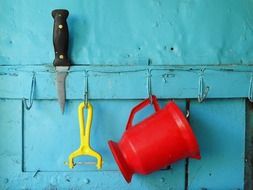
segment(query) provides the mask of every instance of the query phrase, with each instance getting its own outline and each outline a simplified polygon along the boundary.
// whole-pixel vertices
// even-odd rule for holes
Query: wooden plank
[[[89,70],[89,98],[94,99],[142,99],[148,97],[147,88],[147,70],[152,69],[151,83],[152,91],[159,98],[197,98],[199,91],[199,84],[200,76],[203,76],[204,87],[210,87],[206,98],[231,98],[248,97],[252,68],[240,67],[233,66],[224,68],[214,67],[207,67],[204,72],[202,67],[156,67],[138,66],[128,67],[124,66],[98,67],[89,66],[83,67],[79,66],[71,69],[66,81],[66,85],[67,99],[82,99],[85,85],[84,80],[84,70]],[[48,99],[53,100],[57,99],[55,80],[55,74],[53,67],[43,66],[23,68],[21,67],[9,67],[0,67],[0,98],[19,99],[25,97],[29,97],[33,72],[36,72],[36,80],[35,99]]]
[[[43,100],[34,102],[34,107],[32,111],[25,111],[24,116],[25,167],[25,171],[34,171],[38,170],[45,171],[69,171],[68,167],[63,164],[67,159],[70,153],[79,147],[80,142],[79,137],[79,128],[77,110],[78,106],[81,101],[69,101],[69,107],[63,116],[61,113],[57,101]],[[118,141],[123,133],[131,110],[139,101],[120,101],[97,100],[91,101],[94,110],[91,134],[91,143],[92,147],[103,155],[104,161],[104,165],[103,170],[117,170],[118,168],[115,163],[108,146],[107,141],[110,139]],[[150,106],[148,107],[137,114],[134,121],[135,123],[152,114],[154,109]],[[76,167],[73,171],[86,170],[96,170],[95,166],[88,166],[84,167]],[[43,162],[37,157],[43,157]],[[182,105],[183,100],[178,103]],[[161,101],[163,105],[166,101]]]
[[[196,102],[191,102],[191,124],[196,135],[199,143],[202,157],[201,160],[196,160],[190,159],[189,168],[189,189],[234,189],[243,189],[244,181],[244,167],[245,145],[245,128],[246,126],[245,99],[236,99],[232,100],[228,100],[210,100],[200,104]]]
[[[13,100],[0,100],[0,132],[1,136],[0,141],[0,189],[6,189],[10,180],[16,178],[20,174],[22,166],[22,109],[22,105],[21,101]]]
[[[8,183],[4,185],[2,189],[16,189],[17,187],[21,189],[85,189],[94,189],[105,190],[113,188],[124,190],[139,189],[151,190],[156,189],[183,189],[183,179],[179,176],[183,176],[183,170],[180,170],[181,173],[176,172],[182,166],[177,164],[171,172],[157,172],[147,176],[135,176],[130,184],[126,183],[119,171],[103,172],[105,171],[95,172],[36,172],[26,172],[21,174],[17,177],[13,178],[9,178]]]
[[[125,129],[125,125],[127,121],[130,111],[139,101],[104,100],[92,101],[94,112],[93,123],[91,133],[91,144],[94,149],[101,153],[104,159],[104,166],[101,171],[97,171],[95,166],[80,166],[71,170],[63,164],[67,159],[69,154],[79,146],[79,133],[77,113],[78,104],[82,101],[70,101],[70,106],[64,115],[61,115],[56,101],[44,100],[34,101],[33,111],[25,111],[24,116],[24,148],[24,169],[25,171],[18,180],[22,180],[26,176],[30,176],[35,174],[39,170],[38,176],[31,179],[31,181],[23,180],[24,187],[28,187],[40,179],[39,187],[50,186],[57,186],[57,188],[62,188],[86,186],[85,181],[87,177],[91,181],[88,188],[92,188],[96,183],[102,190],[116,184],[120,189],[141,188],[151,189],[156,187],[161,188],[183,189],[184,185],[184,160],[172,165],[170,170],[159,171],[147,176],[134,175],[132,183],[128,186],[121,175],[108,147],[107,142],[110,139],[118,141]],[[153,113],[153,108],[149,106],[136,115],[135,123]],[[185,105],[184,101],[177,101],[177,104],[184,110]],[[162,107],[168,102],[166,101],[158,101]],[[14,182],[8,187],[12,187],[19,182]],[[88,159],[81,159],[82,161]]]
[[[70,35],[70,57],[73,63],[78,64],[104,64],[108,65],[129,64],[146,64],[146,60],[152,58],[154,64],[158,65],[165,64],[191,65],[196,64],[214,65],[235,63],[242,64],[247,64],[252,62],[253,54],[252,50],[253,34],[251,25],[253,16],[251,11],[252,3],[250,0],[240,1],[214,1],[210,0],[193,3],[189,1],[161,1],[146,0],[148,2],[123,0],[121,2],[114,0],[109,3],[96,0],[91,1],[76,0],[75,5],[71,1],[63,0],[37,2],[33,0],[19,1],[10,0],[2,2],[3,12],[8,12],[2,17],[0,31],[1,35],[0,60],[0,64],[13,64],[20,65],[50,63],[52,64],[54,57],[52,41],[52,34],[53,20],[50,13],[55,7],[61,7],[69,9],[70,13],[68,20]],[[204,17],[207,22],[202,22]]]

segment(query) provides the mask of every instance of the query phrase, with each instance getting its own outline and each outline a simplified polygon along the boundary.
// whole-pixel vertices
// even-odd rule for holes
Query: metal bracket
[[[28,101],[29,103],[27,104],[27,99],[25,98],[22,99],[22,101],[24,105],[26,110],[30,110],[32,108],[34,96],[35,88],[36,84],[36,80],[35,71],[33,74],[31,85],[30,92],[29,101]]]

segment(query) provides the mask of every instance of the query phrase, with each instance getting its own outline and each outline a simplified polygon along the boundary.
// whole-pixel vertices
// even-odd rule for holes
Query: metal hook
[[[209,91],[209,87],[207,85],[205,88],[204,80],[202,74],[201,74],[199,78],[199,82],[198,95],[198,101],[199,103],[203,102],[203,101],[207,96]]]
[[[24,98],[22,99],[23,103],[25,106],[26,110],[30,110],[33,104],[34,94],[36,83],[36,77],[34,72],[33,74],[31,86],[29,100],[29,104],[28,106],[26,98]]]
[[[184,116],[188,119],[190,115],[190,111],[188,110],[186,110],[186,115]]]
[[[250,82],[248,94],[248,98],[250,102],[253,102],[253,86],[252,88],[253,82],[253,74],[251,74]]]
[[[151,69],[148,69],[147,76],[147,91],[149,99],[151,104],[153,103],[152,98],[152,91],[151,80],[152,74],[151,73]]]
[[[83,83],[85,83],[84,98],[84,104],[86,108],[88,105],[88,71],[85,70],[84,72],[85,78],[85,82]]]

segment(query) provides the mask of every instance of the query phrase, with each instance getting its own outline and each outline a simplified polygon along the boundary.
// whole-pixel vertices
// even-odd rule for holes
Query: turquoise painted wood
[[[209,87],[207,98],[240,98],[249,96],[250,82],[253,75],[253,66],[238,66],[214,67],[196,66],[192,67],[162,66],[155,67],[141,66],[109,66],[105,67],[97,66],[88,66],[84,67],[76,66],[71,69],[66,81],[67,99],[82,99],[85,87],[85,70],[88,71],[89,87],[89,98],[94,99],[142,99],[148,97],[148,88],[147,77],[148,69],[151,69],[151,84],[152,92],[160,98],[173,98],[177,99],[184,98],[197,98],[199,93],[199,81],[201,76],[203,77],[204,87]],[[52,66],[39,66],[22,68],[19,66],[6,66],[1,67],[0,78],[0,96],[4,98],[28,98],[30,95],[30,88],[34,72],[37,80],[34,99],[57,99],[55,79],[56,75]]]
[[[209,100],[202,104],[195,102],[191,102],[191,119],[190,121],[200,143],[200,147],[202,155],[202,159],[200,161],[190,160],[189,171],[190,171],[189,180],[189,189],[199,189],[203,188],[210,189],[244,189],[244,165],[245,139],[246,117],[246,105],[244,99],[236,99],[234,100]]]
[[[24,171],[35,172],[38,170],[43,171],[70,171],[68,167],[64,163],[67,159],[70,153],[79,147],[80,143],[79,136],[79,130],[77,110],[79,104],[82,100],[69,102],[70,106],[63,117],[58,110],[58,103],[55,101],[43,101],[36,101],[34,104],[33,111],[24,111],[24,125],[23,129],[24,133],[23,137],[24,141],[23,149],[24,153]],[[138,101],[112,101],[105,100],[101,101],[92,101],[94,112],[91,139],[91,144],[93,148],[102,154],[104,162],[103,171],[115,171],[118,169],[106,142],[110,139],[117,141],[120,139],[119,134],[123,134],[131,108],[138,104]],[[136,122],[149,115],[153,114],[153,109],[150,105],[149,109],[144,110],[136,116]],[[75,167],[72,171],[96,171],[96,166]],[[78,161],[97,161],[88,157],[83,157],[76,160]],[[182,101],[178,103],[182,108],[183,111],[185,103]],[[50,117],[46,111],[45,110],[50,110]],[[166,104],[164,100],[162,104]],[[182,172],[185,168],[181,168]]]
[[[253,2],[249,0],[238,1],[234,0],[221,1],[217,0],[147,0],[143,1],[125,0],[98,1],[78,0],[74,1],[66,0],[45,1],[22,0],[0,0],[0,113],[0,189],[115,189],[132,190],[143,189],[147,190],[168,189],[243,189],[244,181],[245,136],[246,130],[246,107],[245,102],[249,95],[250,83],[253,71],[252,61],[253,57]],[[147,90],[147,69],[151,70],[152,92],[158,96],[161,105],[174,98],[184,112],[187,97],[190,101],[190,121],[199,141],[202,157],[202,161],[190,160],[187,170],[184,160],[172,165],[170,170],[159,171],[147,176],[135,176],[131,184],[126,184],[118,169],[106,144],[108,139],[119,140],[124,130],[130,109],[148,95]],[[105,160],[104,167],[100,172],[92,166],[80,167],[70,170],[64,164],[69,153],[77,148],[79,143],[77,112],[78,103],[83,99],[85,69],[89,74],[89,97],[94,105],[94,118],[91,137],[92,146],[102,154]],[[50,12],[57,8],[66,8],[71,12],[68,19],[70,34],[70,56],[74,66],[70,70],[66,83],[67,95],[66,112],[62,116],[57,100],[55,85],[55,72],[52,64],[54,57],[52,39],[53,19]],[[35,100],[32,109],[28,112],[22,104],[22,97],[28,98],[33,72],[36,77]],[[197,102],[200,77],[203,77],[204,87],[210,87],[206,98],[202,104]],[[153,111],[149,108],[138,115],[137,122]]]
[[[116,167],[106,143],[109,138],[119,140],[121,134],[124,129],[128,116],[129,109],[138,102],[136,101],[94,101],[94,121],[92,129],[91,142],[92,146],[100,152],[104,158],[105,164],[103,170],[98,171],[94,167],[81,167],[70,170],[64,164],[70,152],[79,146],[79,140],[77,116],[77,106],[80,101],[75,101],[71,102],[73,109],[67,111],[66,116],[61,116],[56,110],[58,103],[54,101],[43,100],[34,102],[34,111],[23,111],[24,118],[20,117],[15,117],[22,115],[22,105],[21,101],[5,100],[0,100],[0,113],[12,113],[7,116],[1,115],[0,118],[3,123],[1,126],[1,133],[5,138],[1,138],[1,146],[0,157],[1,155],[0,186],[1,189],[43,189],[68,188],[81,189],[85,188],[92,189],[105,189],[117,187],[121,189],[164,189],[162,188],[182,189],[184,186],[184,161],[179,162],[171,167],[171,169],[157,172],[149,176],[135,176],[132,184],[128,185],[125,181]],[[142,113],[137,115],[137,122],[145,116],[152,113],[150,107]],[[178,105],[183,106],[185,102],[178,102]],[[115,113],[115,107],[122,108]],[[55,118],[61,118],[61,121],[55,120]],[[164,105],[166,101],[160,103]],[[47,113],[44,109],[48,109]],[[21,143],[23,138],[23,144]]]
[[[6,100],[1,100],[0,103],[0,109],[1,113],[5,113],[1,115],[1,125],[0,130],[1,138],[0,143],[1,147],[0,152],[1,160],[0,165],[1,171],[0,169],[1,177],[1,185],[2,187],[4,181],[8,182],[7,176],[10,175],[14,175],[14,176],[21,172],[22,166],[22,113],[22,105],[20,101],[14,100],[10,101]],[[6,114],[7,112],[12,113],[10,114]],[[4,178],[2,177],[6,177],[6,179]]]
[[[193,65],[200,64],[204,65],[235,64],[250,64],[253,58],[252,48],[253,40],[252,30],[253,24],[252,1],[248,0],[239,1],[235,0],[204,0],[187,1],[181,0],[149,0],[144,1],[126,0],[113,0],[102,2],[98,0],[76,0],[73,4],[72,0],[40,1],[26,0],[16,1],[12,0],[8,1],[1,0],[1,11],[3,15],[1,19],[1,44],[0,49],[1,55],[0,64],[5,65],[29,65],[51,63],[54,56],[51,37],[53,21],[50,10],[57,8],[67,8],[70,12],[69,20],[71,39],[71,58],[75,64],[104,64],[108,65],[131,64],[145,64],[148,59],[152,59],[152,63],[161,65],[168,64]]]

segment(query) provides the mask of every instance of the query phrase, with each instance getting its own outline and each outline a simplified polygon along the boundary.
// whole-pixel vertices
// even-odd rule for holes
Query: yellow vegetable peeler
[[[70,154],[68,160],[68,165],[71,170],[76,164],[74,162],[74,158],[78,157],[79,156],[84,156],[86,155],[95,157],[97,160],[96,165],[97,169],[101,169],[102,167],[102,156],[97,152],[90,147],[90,132],[92,121],[93,112],[93,108],[91,104],[88,101],[87,103],[83,102],[79,104],[78,110],[78,114],[80,133],[80,147],[75,151]],[[85,129],[84,126],[84,108],[87,108],[87,119]]]

